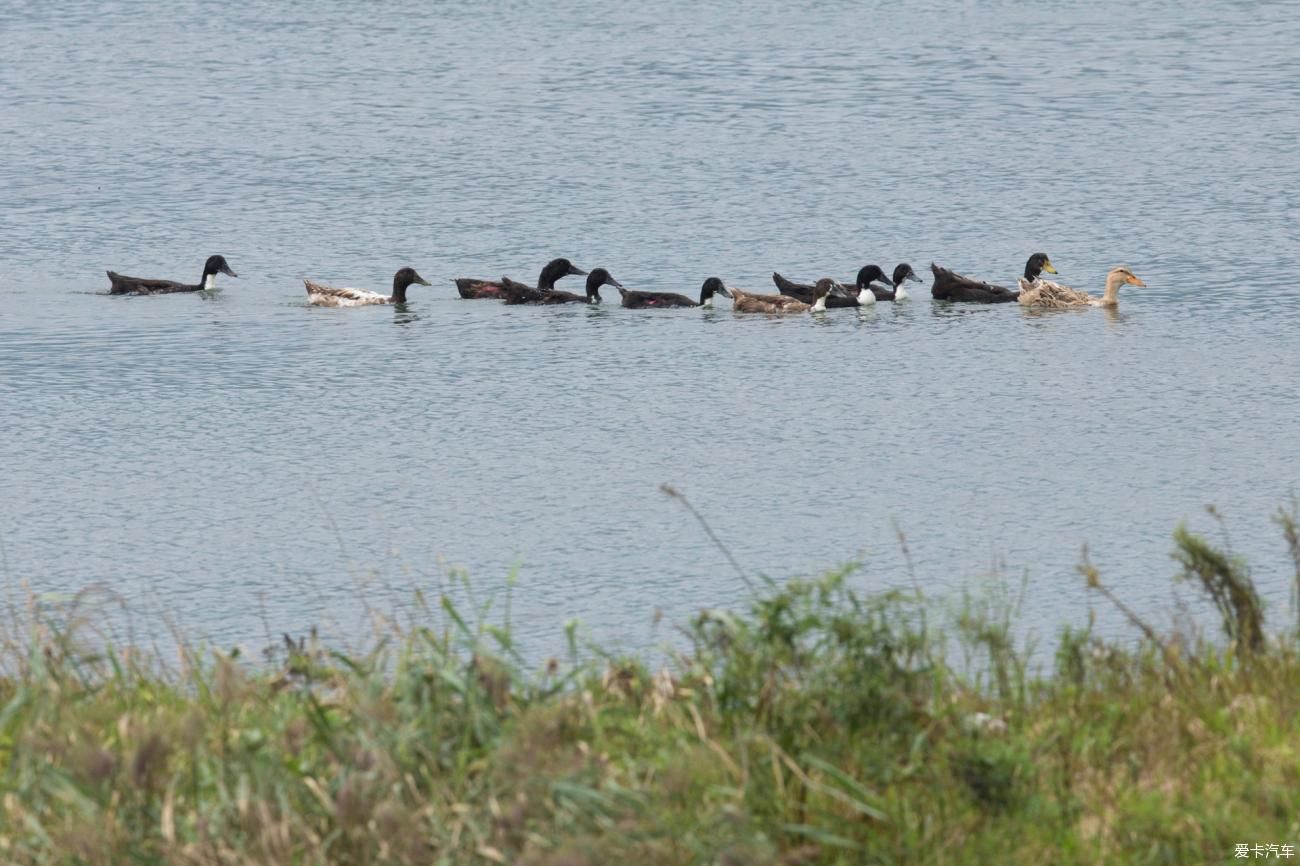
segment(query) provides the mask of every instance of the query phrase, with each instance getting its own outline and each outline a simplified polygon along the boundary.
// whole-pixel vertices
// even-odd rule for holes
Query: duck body
[[[1019,289],[1018,302],[1021,306],[1053,309],[1090,306],[1095,299],[1089,294],[1058,283],[1041,278],[1031,281],[1022,276],[1018,280]]]
[[[935,277],[932,287],[932,296],[937,300],[980,303],[1008,303],[1019,301],[1019,291],[970,279],[932,263],[931,267]],[[1043,271],[1053,274],[1057,273],[1046,253],[1038,252],[1031,255],[1025,264],[1024,279],[1030,282],[1036,280]]]
[[[215,289],[215,277],[219,272],[232,277],[238,276],[229,267],[222,255],[212,255],[206,260],[200,282],[196,284],[184,284],[176,281],[133,277],[120,274],[110,270],[106,272],[110,282],[110,294],[115,295],[137,294],[146,295],[209,291]]]
[[[599,290],[604,285],[613,285],[622,291],[623,287],[603,268],[595,268],[587,275],[586,293],[582,295],[570,292],[557,290],[544,291],[504,278],[503,282],[507,289],[506,304],[527,304],[550,305],[576,303],[599,305],[602,301]]]
[[[774,283],[782,296],[793,298],[811,307],[815,301],[816,285],[796,283],[787,279],[777,272],[773,272],[772,277]],[[826,308],[842,308],[859,306],[858,297],[833,293],[826,296],[825,304]]]
[[[1099,297],[1041,278],[1031,280],[1021,277],[1020,303],[1025,306],[1040,309],[1065,309],[1097,306],[1113,308],[1118,306],[1118,293],[1122,285],[1146,286],[1145,282],[1139,278],[1126,266],[1121,265],[1111,269],[1107,275],[1104,293]]]
[[[730,290],[724,285],[720,278],[710,277],[703,282],[698,302],[682,294],[663,292],[630,291],[620,287],[620,291],[623,307],[634,309],[648,309],[694,307],[712,308],[714,295],[721,294],[726,297],[732,297]]]
[[[508,296],[507,282],[511,282],[518,286],[526,285],[504,278],[498,281],[474,278],[454,278],[454,282],[462,299],[504,299]],[[543,268],[539,277],[538,289],[552,290],[556,281],[570,274],[585,275],[586,272],[572,267],[567,258],[556,258],[549,262]]]
[[[559,292],[554,288],[557,281],[567,275],[588,275],[587,272],[574,266],[567,258],[556,258],[547,263],[540,272],[537,286],[533,287],[504,276],[499,283],[503,290],[505,303],[514,305],[525,304],[546,304],[576,302],[567,299],[574,298],[582,302],[587,302],[587,298],[567,292]]]
[[[932,296],[934,300],[991,304],[1016,302],[1018,295],[1017,291],[968,278],[932,263],[931,268],[934,275],[934,281],[932,285]]]
[[[730,289],[733,299],[733,309],[739,312],[754,312],[776,314],[812,312],[820,312],[827,309],[828,299],[838,284],[832,278],[821,278],[814,287],[814,301],[810,304],[788,295],[764,295],[745,292],[734,288]]]
[[[395,273],[393,281],[393,291],[390,296],[364,289],[340,287],[333,287],[308,279],[303,280],[307,293],[309,303],[316,306],[339,307],[351,307],[405,303],[407,290],[411,284],[431,285],[410,267],[404,267]]]
[[[500,282],[470,278],[457,278],[453,280],[462,299],[504,299],[506,295],[506,289]]]

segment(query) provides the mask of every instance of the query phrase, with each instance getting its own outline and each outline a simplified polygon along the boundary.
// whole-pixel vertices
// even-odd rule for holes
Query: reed
[[[342,653],[313,637],[282,642],[272,664],[189,648],[179,668],[87,634],[85,621],[35,621],[5,642],[0,691],[0,862],[19,864],[531,864],[766,864],[1203,863],[1232,861],[1236,844],[1294,844],[1300,831],[1300,669],[1295,630],[1268,633],[1249,571],[1228,553],[1180,529],[1174,555],[1222,616],[1227,642],[1161,634],[1140,619],[1132,639],[1107,641],[1089,627],[1062,632],[1054,661],[1037,670],[1013,635],[1014,598],[969,600],[945,618],[914,592],[860,593],[850,568],[761,588],[739,610],[707,610],[686,624],[672,662],[657,671],[635,657],[581,655],[532,667],[517,654],[508,628],[442,600],[447,627],[409,627],[361,653]],[[1278,517],[1284,538],[1296,552],[1294,510]],[[1115,600],[1094,567],[1084,566],[1089,586]]]

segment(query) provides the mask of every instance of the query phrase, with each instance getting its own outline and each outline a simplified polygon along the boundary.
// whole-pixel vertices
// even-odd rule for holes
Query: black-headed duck
[[[932,263],[931,267],[934,277],[932,296],[937,300],[982,303],[1009,303],[1018,301],[1019,291],[970,279]],[[1041,272],[1056,273],[1047,254],[1039,252],[1029,256],[1025,267],[1024,278],[1031,282],[1037,278]]]
[[[575,293],[558,290],[543,291],[503,278],[507,291],[506,304],[533,304],[548,305],[574,303],[582,303],[597,305],[603,302],[598,289],[604,285],[622,286],[603,268],[596,268],[587,275],[585,294],[580,295]]]
[[[844,287],[839,283],[826,300],[826,307],[833,308],[867,306],[875,303],[879,292],[885,291],[872,285],[876,280],[892,286],[893,284],[878,265],[868,264],[861,268],[852,287]],[[796,283],[774,272],[773,281],[781,293],[810,304],[815,301],[815,285]],[[892,290],[888,298],[893,299]]]
[[[817,285],[796,283],[786,278],[777,272],[773,272],[772,277],[774,283],[783,297],[788,297],[810,306],[817,301]],[[853,307],[858,305],[858,300],[849,293],[842,290],[836,284],[824,299],[825,308],[836,308]]]
[[[575,266],[566,258],[558,258],[550,261],[541,270],[536,287],[529,286],[504,276],[500,282],[506,304],[517,304],[540,303],[541,296],[555,291],[555,283],[567,275],[588,275],[588,272]]]
[[[877,301],[901,301],[910,299],[910,295],[907,291],[905,284],[908,281],[922,282],[921,278],[916,275],[910,264],[901,263],[895,267],[892,278],[882,278],[893,288],[883,288],[877,285],[870,285],[871,292]],[[863,274],[860,270],[857,283],[859,289],[863,288]]]
[[[714,296],[720,294],[726,297],[732,297],[729,289],[725,286],[720,278],[710,276],[702,285],[698,303],[685,295],[663,292],[630,291],[620,287],[623,307],[637,309],[684,307],[695,307],[712,308]]]
[[[223,256],[218,254],[208,257],[205,263],[201,279],[198,284],[185,284],[168,280],[140,278],[127,276],[111,271],[106,271],[111,283],[110,294],[116,295],[129,294],[148,295],[170,293],[208,291],[215,289],[215,277],[219,272],[232,277],[238,276],[229,267]]]
[[[465,299],[506,299],[507,293],[506,282],[515,282],[504,278],[500,281],[472,278],[458,278],[454,280],[461,297]],[[556,258],[547,263],[542,269],[539,276],[537,289],[544,291],[553,290],[556,282],[565,276],[572,275],[586,275],[586,271],[574,267],[567,258]]]
[[[429,282],[420,276],[413,268],[403,267],[394,274],[392,292],[391,296],[368,290],[353,288],[335,288],[307,279],[303,279],[310,304],[321,306],[340,307],[405,303],[407,290],[411,284],[430,286]]]

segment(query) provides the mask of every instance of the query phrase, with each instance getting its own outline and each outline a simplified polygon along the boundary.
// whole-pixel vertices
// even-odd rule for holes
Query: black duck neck
[[[544,292],[549,292],[554,291],[556,282],[567,273],[557,273],[550,263],[544,267],[539,275],[537,285],[537,289]]]
[[[401,304],[407,302],[407,291],[412,281],[408,278],[401,275],[395,275],[393,283],[393,290],[391,298],[393,303]]]
[[[1041,275],[1043,268],[1043,264],[1038,256],[1034,256],[1027,261],[1024,273],[1024,278],[1029,282],[1033,282]]]

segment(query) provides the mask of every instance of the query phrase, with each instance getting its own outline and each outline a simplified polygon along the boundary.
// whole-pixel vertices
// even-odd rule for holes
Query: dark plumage
[[[533,288],[503,277],[503,283],[507,291],[506,304],[535,304],[548,305],[570,303],[600,304],[602,300],[599,291],[600,287],[607,284],[622,288],[620,284],[603,268],[595,268],[587,277],[585,295],[556,290],[544,291],[539,288]],[[578,273],[586,273],[573,268]]]
[[[984,303],[1006,303],[1018,301],[1019,291],[974,280],[960,275],[932,263],[931,267],[935,277],[932,287],[932,296],[938,300]],[[1055,273],[1048,256],[1042,252],[1032,254],[1027,261],[1024,274],[1026,280],[1033,282],[1045,268],[1050,273]]]
[[[461,297],[465,299],[503,299],[506,293],[500,282],[470,278],[455,278],[454,282]]]
[[[793,298],[805,304],[813,304],[817,298],[817,285],[796,283],[787,279],[777,272],[773,272],[772,278],[781,295]],[[831,308],[853,307],[858,305],[856,298],[845,293],[837,282],[826,297],[826,307]]]
[[[474,278],[455,278],[454,282],[461,297],[465,299],[503,299],[507,297],[506,283],[508,278],[497,281]],[[567,258],[558,258],[546,263],[539,276],[537,289],[544,291],[552,290],[556,281],[568,275],[585,275],[586,271],[574,268]],[[516,285],[526,285],[517,282]]]
[[[811,305],[816,299],[816,286],[812,284],[806,284],[796,283],[787,279],[777,272],[773,272],[772,279],[781,294]],[[859,306],[856,296],[845,293],[837,286],[826,297],[826,308],[842,308]]]
[[[176,281],[130,277],[111,271],[106,271],[111,283],[110,294],[118,295],[127,294],[140,294],[145,295],[186,292],[209,290],[215,287],[215,274],[222,273],[232,277],[238,276],[230,268],[222,255],[212,255],[206,260],[201,278],[198,284],[183,284]]]
[[[937,300],[980,303],[1008,303],[1017,301],[1018,292],[1007,288],[973,280],[955,273],[932,263],[931,267],[935,278],[932,287],[932,297]]]
[[[636,309],[682,307],[711,307],[714,295],[719,294],[731,298],[731,293],[718,277],[710,277],[703,283],[698,303],[686,296],[674,293],[660,292],[631,291],[620,287],[619,290],[622,297],[622,306]]]

